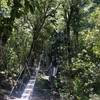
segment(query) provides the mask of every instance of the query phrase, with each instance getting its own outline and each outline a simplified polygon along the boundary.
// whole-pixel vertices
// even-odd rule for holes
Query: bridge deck
[[[31,77],[25,88],[23,94],[22,92],[21,98],[10,98],[7,100],[30,100],[30,98],[33,92],[36,79],[34,76],[31,76]]]
[[[25,87],[23,93],[20,89],[20,92],[17,93],[21,94],[21,97],[17,98],[19,97],[8,97],[7,100],[31,100],[32,95],[34,88],[37,76],[38,76],[38,71],[39,73],[40,66],[39,66],[34,70],[36,71],[32,73],[32,75],[29,80],[26,86]]]

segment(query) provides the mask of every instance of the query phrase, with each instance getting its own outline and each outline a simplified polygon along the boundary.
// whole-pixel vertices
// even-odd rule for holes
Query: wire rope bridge
[[[20,74],[19,75],[18,79],[17,77],[17,82],[15,83],[19,83],[20,77],[21,79],[20,84],[16,84],[12,89],[8,97],[7,96],[7,100],[32,100],[32,94],[34,90],[35,83],[38,75],[38,73],[40,69],[42,57],[42,55],[41,53],[40,60],[37,67],[35,68],[36,69],[31,72],[29,70],[28,66],[24,67]],[[27,76],[27,74],[23,76],[22,75],[26,67],[28,74]],[[26,80],[25,78],[26,76]]]
[[[15,86],[13,86],[8,97],[7,96],[7,100],[33,100],[33,93],[36,91],[34,91],[36,80],[38,76],[41,66],[43,59],[43,54],[41,54],[40,57],[40,59],[36,68],[31,70],[31,72],[27,64],[25,66],[19,74],[17,79],[16,82]],[[57,69],[54,65],[53,67],[53,62],[51,62],[48,68],[48,73],[47,71],[48,75],[46,76],[49,76],[49,80],[50,80],[50,76],[55,76],[57,72]]]

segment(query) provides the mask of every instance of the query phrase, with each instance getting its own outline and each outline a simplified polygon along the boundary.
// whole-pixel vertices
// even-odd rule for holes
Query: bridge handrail
[[[22,74],[25,69],[25,68],[24,66],[21,72],[20,72],[16,81],[16,84],[13,86],[9,95],[9,98],[11,96],[19,80]]]

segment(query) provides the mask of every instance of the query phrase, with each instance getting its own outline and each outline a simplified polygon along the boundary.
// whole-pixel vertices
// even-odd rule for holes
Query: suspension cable
[[[20,72],[16,81],[16,83],[12,88],[10,93],[9,96],[10,97],[14,90],[22,74],[25,68],[26,67],[24,67],[21,72]]]

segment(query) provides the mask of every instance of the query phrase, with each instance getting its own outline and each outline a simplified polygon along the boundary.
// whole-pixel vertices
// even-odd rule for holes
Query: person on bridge
[[[51,61],[49,68],[48,69],[48,75],[51,77],[56,77],[57,71],[58,69],[56,59],[53,55],[52,59],[52,63]]]

